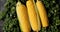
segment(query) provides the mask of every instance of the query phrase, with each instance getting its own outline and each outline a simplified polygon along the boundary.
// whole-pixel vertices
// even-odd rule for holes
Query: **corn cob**
[[[19,2],[17,2],[16,9],[17,15],[19,22],[20,27],[21,25],[21,30],[24,32],[30,32],[31,28],[30,27],[28,16],[27,12],[27,8],[24,6],[26,5],[24,5]]]
[[[42,24],[43,27],[47,27],[48,25],[48,19],[46,11],[41,1],[37,1],[36,3],[40,16]]]
[[[33,30],[34,31],[38,31],[39,29],[38,24],[37,13],[36,13],[33,1],[30,1],[30,0],[26,2],[26,4],[28,12],[30,23]]]

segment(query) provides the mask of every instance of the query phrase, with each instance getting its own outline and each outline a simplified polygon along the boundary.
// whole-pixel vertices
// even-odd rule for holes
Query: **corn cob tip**
[[[21,5],[21,2],[17,2],[16,6],[17,4],[17,6]]]

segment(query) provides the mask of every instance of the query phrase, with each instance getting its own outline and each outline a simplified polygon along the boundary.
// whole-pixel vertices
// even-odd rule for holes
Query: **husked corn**
[[[27,10],[26,6],[22,4],[19,2],[17,2],[16,9],[17,16],[19,21],[20,27],[21,25],[21,30],[24,32],[30,32],[31,30],[29,21],[28,17]]]
[[[48,19],[46,11],[44,7],[44,6],[41,1],[37,1],[36,3],[40,16],[42,24],[43,27],[47,27],[48,25]]]

